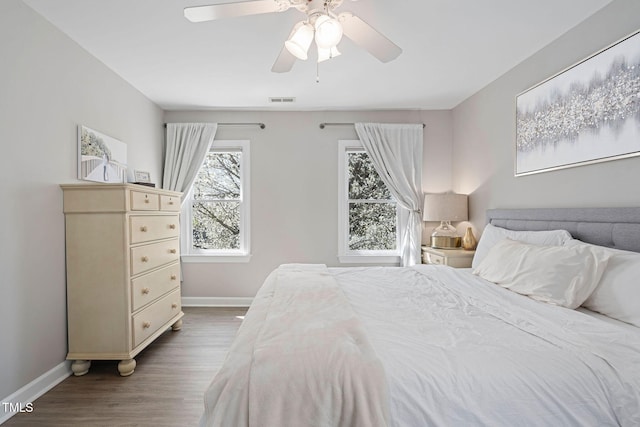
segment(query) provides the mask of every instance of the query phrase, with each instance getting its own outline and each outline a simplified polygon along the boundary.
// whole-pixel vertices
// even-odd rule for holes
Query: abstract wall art
[[[520,94],[516,98],[516,130],[515,175],[519,176],[640,155],[640,30]]]

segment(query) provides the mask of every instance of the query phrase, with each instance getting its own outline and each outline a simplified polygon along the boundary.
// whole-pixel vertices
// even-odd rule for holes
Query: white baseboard
[[[181,302],[183,307],[249,307],[253,301],[253,297],[182,297]]]
[[[28,412],[33,411],[37,411],[37,403],[34,403],[35,400],[54,387],[72,374],[71,365],[71,361],[66,361],[61,363],[12,394],[2,399],[2,404],[0,407],[0,424],[2,424],[21,410]]]

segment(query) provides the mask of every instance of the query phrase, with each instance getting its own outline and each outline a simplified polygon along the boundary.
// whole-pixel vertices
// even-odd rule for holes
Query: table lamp
[[[456,228],[451,225],[451,222],[468,221],[468,195],[448,193],[446,194],[426,194],[424,200],[423,221],[440,221],[440,226],[436,227],[430,237],[430,246],[434,248],[447,249],[453,249],[461,246],[461,236],[458,235]]]

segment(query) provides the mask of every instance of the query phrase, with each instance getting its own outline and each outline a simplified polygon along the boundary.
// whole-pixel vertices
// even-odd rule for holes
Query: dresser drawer
[[[160,195],[160,210],[165,211],[179,212],[181,205],[181,201],[180,197],[165,195]]]
[[[455,268],[470,268],[471,266],[475,251],[471,250],[457,249],[444,249],[434,248],[426,246],[422,246],[422,259],[424,264],[444,265]]]
[[[180,283],[180,264],[176,263],[167,267],[149,273],[132,280],[132,311],[136,311],[169,291],[178,287]]]
[[[131,259],[131,274],[135,275],[178,260],[180,255],[179,248],[179,239],[173,239],[173,240],[154,243],[135,247],[130,249]]]
[[[447,265],[446,264],[446,260],[444,256],[439,255],[435,254],[426,253],[424,254],[423,255],[423,261],[427,264]]]
[[[159,210],[159,195],[157,194],[140,191],[131,191],[131,209],[134,210],[150,211]]]
[[[174,237],[179,237],[179,215],[139,215],[139,216],[129,216],[130,230],[130,239],[132,244]]]
[[[133,330],[133,347],[137,346],[162,327],[170,320],[181,312],[180,290],[176,290],[165,296],[133,316],[132,320]]]

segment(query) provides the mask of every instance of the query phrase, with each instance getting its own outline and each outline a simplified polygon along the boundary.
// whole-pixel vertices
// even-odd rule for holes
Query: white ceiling
[[[338,12],[351,11],[388,37],[404,51],[395,61],[384,64],[345,38],[339,46],[342,55],[319,65],[320,82],[316,84],[316,65],[314,60],[297,61],[291,73],[273,74],[270,69],[293,25],[305,16],[294,8],[282,13],[248,16],[195,24],[183,18],[183,8],[197,5],[227,3],[232,0],[22,0],[162,108],[169,110],[190,109],[279,109],[268,103],[268,97],[296,97],[296,103],[286,108],[300,110],[365,109],[450,109],[606,5],[612,0],[345,0]]]

